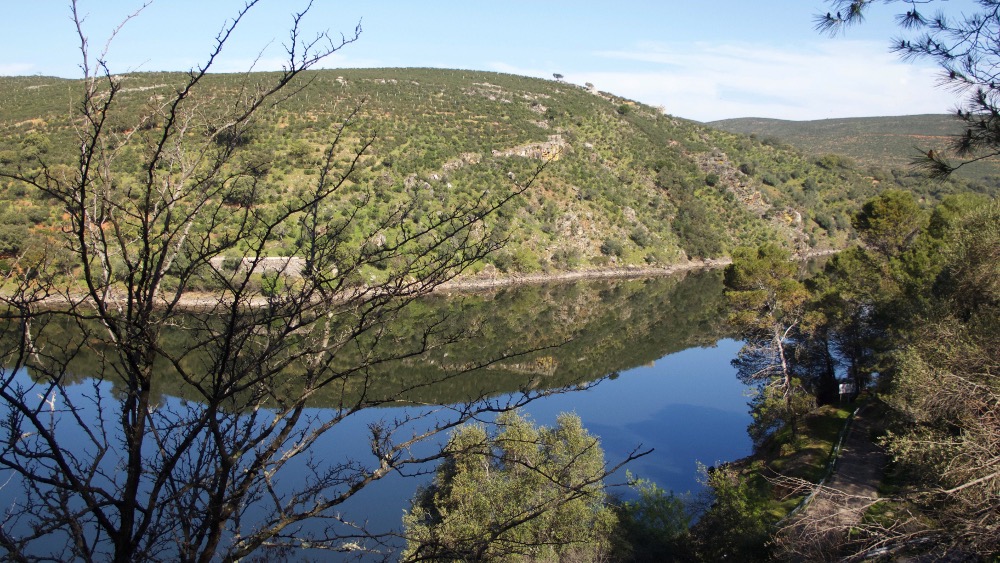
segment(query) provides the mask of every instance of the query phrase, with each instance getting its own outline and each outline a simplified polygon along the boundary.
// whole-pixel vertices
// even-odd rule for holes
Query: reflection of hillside
[[[408,402],[444,404],[459,403],[475,397],[513,392],[526,388],[550,388],[578,384],[651,362],[663,356],[694,346],[710,345],[724,336],[721,273],[700,272],[668,278],[620,281],[595,281],[505,288],[495,292],[428,298],[410,307],[376,349],[376,356],[387,356],[411,350],[429,325],[445,319],[446,336],[456,342],[435,348],[418,357],[377,364],[362,374],[341,378],[319,391],[310,402],[314,407],[332,407],[359,402],[372,404]],[[85,346],[71,364],[72,376],[81,379],[102,369],[109,373],[98,346]],[[197,400],[196,394],[165,364],[154,382],[158,394]],[[79,342],[88,340],[78,328],[53,322],[45,329],[48,342]],[[186,350],[196,333],[179,329],[165,332],[163,347],[173,351]],[[188,368],[208,359],[210,349],[189,353],[183,360]],[[348,366],[358,363],[357,350],[345,348],[337,360]],[[291,394],[296,379],[293,367],[282,385]]]
[[[625,281],[584,282],[507,288],[494,293],[463,296],[457,300],[436,297],[437,310],[448,310],[454,326],[461,327],[469,337],[459,343],[436,350],[420,358],[391,364],[371,379],[375,395],[391,396],[393,392],[417,381],[436,383],[406,392],[404,398],[415,402],[458,403],[471,397],[511,392],[524,388],[552,388],[585,382],[654,361],[662,356],[694,346],[712,344],[723,336],[721,275],[716,271],[669,278]],[[535,347],[544,349],[491,364],[487,367],[457,375],[451,375],[476,364]]]

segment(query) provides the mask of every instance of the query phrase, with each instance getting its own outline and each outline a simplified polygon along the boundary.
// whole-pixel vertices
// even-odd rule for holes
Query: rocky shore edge
[[[731,258],[724,258],[694,260],[662,267],[651,267],[631,266],[552,273],[544,273],[461,277],[439,284],[431,290],[430,294],[443,294],[484,291],[511,286],[567,282],[587,280],[605,280],[663,277],[686,272],[724,268],[731,263]],[[219,305],[219,296],[207,293],[189,292],[181,295],[177,303],[180,308],[193,310],[210,308]],[[56,307],[87,301],[86,295],[48,295],[34,304],[46,307]],[[822,250],[794,256],[796,260],[802,260],[835,254],[838,250]],[[249,306],[262,306],[267,304],[267,299],[262,296],[256,296]]]

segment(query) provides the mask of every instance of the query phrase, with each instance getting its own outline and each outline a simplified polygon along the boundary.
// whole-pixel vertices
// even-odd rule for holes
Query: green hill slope
[[[957,191],[982,188],[959,181],[932,184],[911,176],[857,168],[848,159],[815,157],[792,149],[666,115],[651,107],[565,83],[496,73],[427,69],[348,69],[312,72],[307,87],[240,141],[247,158],[260,162],[263,187],[232,206],[276,204],[287,192],[307,186],[321,160],[323,148],[354,108],[360,108],[345,131],[348,141],[357,142],[374,131],[376,140],[342,194],[346,209],[364,201],[357,234],[367,232],[390,207],[402,201],[415,202],[412,223],[489,190],[529,178],[544,162],[548,163],[531,189],[512,202],[500,216],[511,242],[476,270],[484,273],[554,272],[628,266],[659,266],[724,255],[735,246],[775,240],[797,251],[841,246],[851,235],[850,218],[861,202],[887,186],[905,186],[931,198]],[[62,162],[72,171],[74,139],[73,110],[80,82],[42,77],[0,78],[0,167],[8,170]],[[62,228],[62,215],[55,202],[12,181],[0,180],[0,257],[9,257]],[[148,73],[127,76],[120,100],[123,110],[111,125],[119,135],[130,135],[145,110],[183,81],[178,74]],[[212,75],[201,92],[206,112],[240,94],[242,75]],[[290,229],[269,251],[275,255],[293,255],[297,233]]]
[[[916,155],[931,149],[939,151],[948,146],[951,137],[962,132],[962,123],[950,114],[833,119],[806,121],[793,121],[757,118],[744,118],[724,120],[708,123],[712,127],[731,132],[775,139],[815,155],[838,154],[848,156],[864,166],[905,169]],[[962,177],[996,183],[996,177],[1000,176],[1000,160],[993,159],[963,167],[957,174]]]

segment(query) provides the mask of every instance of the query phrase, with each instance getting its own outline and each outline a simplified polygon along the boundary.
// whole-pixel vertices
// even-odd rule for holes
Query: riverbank
[[[662,267],[627,266],[623,267],[548,273],[479,275],[475,276],[461,276],[433,287],[429,292],[435,294],[486,291],[499,288],[523,285],[569,282],[588,280],[618,280],[663,277],[689,272],[723,268],[731,263],[731,258],[694,260]],[[194,310],[211,308],[219,305],[219,295],[208,292],[192,292],[184,293],[178,297],[171,295],[162,296],[160,302],[164,306],[176,299],[176,307]],[[34,305],[53,308],[88,301],[87,295],[68,292],[48,296],[33,302]],[[359,297],[373,289],[364,287],[349,288],[341,297],[344,301]],[[805,260],[835,254],[839,250],[822,250],[795,256],[795,260]],[[248,300],[249,307],[260,307],[268,304],[269,299],[260,293]],[[425,293],[427,288],[417,287],[411,293]],[[124,294],[117,298],[112,296],[111,301],[124,301]]]
[[[437,286],[434,292],[473,291],[509,286],[605,279],[631,279],[649,277],[663,277],[686,272],[724,268],[733,262],[730,257],[725,258],[694,260],[662,267],[651,267],[631,266],[567,272],[530,274],[510,274],[461,278]],[[833,255],[841,251],[837,249],[825,249],[794,255],[793,260],[806,260]]]
[[[509,286],[605,279],[631,279],[649,277],[663,277],[685,272],[722,268],[732,263],[730,258],[722,258],[686,262],[659,268],[635,267],[612,268],[553,273],[499,275],[486,277],[476,277],[460,278],[437,286],[434,292],[473,291]]]

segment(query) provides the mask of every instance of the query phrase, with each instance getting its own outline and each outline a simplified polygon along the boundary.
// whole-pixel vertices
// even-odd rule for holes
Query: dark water
[[[618,461],[639,445],[655,451],[628,466],[632,473],[681,494],[700,491],[698,464],[710,465],[750,454],[751,443],[745,431],[750,419],[743,390],[730,363],[740,345],[726,334],[720,273],[710,272],[661,279],[532,286],[479,294],[428,299],[399,321],[399,340],[445,310],[449,324],[473,336],[415,360],[387,364],[371,376],[370,395],[401,398],[404,406],[367,408],[343,420],[311,448],[311,458],[330,462],[371,457],[368,427],[377,422],[425,414],[424,426],[454,413],[435,405],[460,404],[471,396],[487,395],[497,402],[519,397],[519,390],[555,387],[584,387],[535,400],[521,410],[537,423],[551,425],[560,412],[576,412],[591,433],[600,437],[608,463]],[[427,476],[407,477],[394,474],[370,486],[339,508],[346,517],[367,522],[371,531],[398,529],[400,518],[417,486],[427,480]],[[82,404],[89,395],[113,396],[118,385],[111,375],[96,385],[92,374],[107,368],[85,349],[77,355],[64,399]],[[188,387],[166,368],[155,383],[161,414],[199,408]],[[351,389],[342,388],[317,395],[308,414],[320,421],[333,415],[330,409],[351,396]],[[531,348],[541,349],[477,370],[452,376],[471,363]],[[62,436],[69,450],[83,437],[81,428],[68,423]],[[0,500],[6,507],[18,501],[17,486],[0,488]],[[300,480],[294,464],[284,469],[281,481],[293,484]],[[416,447],[417,452],[430,452],[441,444],[446,434]],[[14,384],[32,385],[31,370],[19,373]],[[185,335],[168,335],[172,346],[185,347]],[[81,416],[93,424],[95,411],[84,409]],[[10,470],[0,470],[0,482],[7,479]]]

